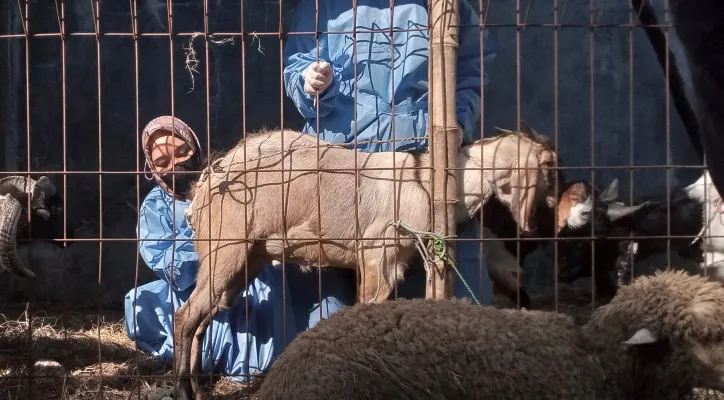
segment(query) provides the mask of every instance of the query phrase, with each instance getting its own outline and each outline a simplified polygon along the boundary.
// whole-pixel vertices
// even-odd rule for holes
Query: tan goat
[[[402,235],[395,247],[393,222],[399,219],[416,230],[431,231],[430,188],[431,162],[429,154],[355,152],[299,132],[286,130],[251,134],[222,157],[213,162],[193,189],[193,200],[186,215],[195,231],[195,245],[200,261],[196,288],[175,315],[175,362],[180,379],[177,383],[179,399],[190,398],[189,367],[194,376],[201,372],[200,342],[207,326],[216,313],[231,306],[238,294],[265,264],[275,260],[298,264],[306,268],[328,266],[360,270],[359,302],[381,302],[387,299],[396,283],[402,279],[408,261],[416,250],[413,240]],[[498,136],[480,140],[461,148],[457,168],[471,168],[459,171],[459,205],[456,210],[457,222],[462,223],[476,216],[484,203],[494,194],[509,208],[524,233],[531,233],[536,227],[533,222],[536,194],[555,196],[551,187],[555,154],[544,138],[528,133],[505,132]],[[355,159],[357,160],[359,181],[355,181]],[[355,238],[363,238],[356,247]]]

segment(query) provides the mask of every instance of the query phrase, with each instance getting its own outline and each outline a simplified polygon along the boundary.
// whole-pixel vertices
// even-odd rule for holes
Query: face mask
[[[200,176],[199,167],[195,157],[192,158],[181,163],[175,164],[175,169],[176,173],[169,173],[162,177],[163,182],[167,185],[169,190],[173,190],[178,195],[185,198],[189,190],[193,184],[198,178]]]

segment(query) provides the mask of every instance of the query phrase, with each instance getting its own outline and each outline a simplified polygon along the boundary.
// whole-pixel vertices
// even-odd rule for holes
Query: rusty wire
[[[241,42],[241,113],[242,137],[247,135],[246,62],[247,58],[246,47],[249,38],[276,37],[279,41],[279,80],[283,79],[283,54],[284,40],[287,35],[314,35],[317,45],[317,61],[319,61],[319,36],[323,34],[351,34],[355,43],[359,33],[378,33],[390,35],[390,43],[394,34],[415,31],[425,31],[426,28],[399,29],[391,27],[387,29],[366,29],[356,28],[351,31],[338,31],[330,32],[320,29],[323,23],[319,18],[319,1],[316,2],[316,32],[284,32],[283,1],[279,0],[278,30],[274,32],[250,32],[245,29],[245,4],[241,2],[241,30],[237,32],[211,32],[209,28],[208,0],[203,1],[204,17],[203,32],[175,32],[173,26],[172,0],[167,0],[167,32],[139,32],[137,0],[128,0],[131,14],[131,32],[103,32],[101,25],[101,5],[99,0],[89,0],[93,13],[94,32],[68,32],[66,25],[66,0],[55,0],[58,19],[58,32],[30,32],[29,0],[25,0],[23,4],[18,0],[17,5],[22,17],[22,33],[0,33],[0,40],[25,40],[25,75],[27,162],[25,170],[3,171],[8,175],[53,174],[62,173],[63,185],[63,208],[67,211],[67,177],[75,175],[94,175],[98,177],[99,191],[99,238],[69,238],[67,232],[67,214],[63,214],[63,238],[54,240],[67,244],[73,242],[97,242],[99,247],[98,272],[97,279],[99,286],[103,281],[102,266],[103,244],[110,242],[135,242],[138,253],[141,241],[154,239],[140,239],[140,230],[136,230],[136,237],[120,238],[103,236],[103,175],[135,175],[136,185],[136,207],[139,211],[142,199],[140,190],[143,160],[138,158],[136,171],[111,171],[103,169],[102,138],[101,42],[103,37],[128,37],[133,39],[134,52],[135,118],[136,131],[140,133],[141,128],[139,97],[139,41],[145,38],[168,38],[170,66],[170,83],[171,115],[175,117],[174,38],[203,36],[204,42],[205,80],[205,104],[206,158],[211,159],[211,110],[209,41],[222,37],[239,38]],[[670,87],[664,82],[666,102],[665,117],[667,164],[634,165],[634,33],[636,29],[663,29],[667,53],[669,48],[669,31],[671,26],[668,22],[669,4],[665,2],[666,23],[649,25],[638,23],[633,7],[629,5],[628,23],[614,24],[601,23],[608,1],[597,7],[593,0],[589,0],[590,15],[588,24],[564,23],[568,1],[553,0],[553,23],[528,23],[532,1],[515,0],[516,23],[488,23],[492,0],[477,0],[482,23],[478,26],[481,56],[481,87],[485,69],[483,61],[484,48],[483,31],[489,28],[510,28],[516,30],[515,46],[516,68],[516,121],[519,129],[521,120],[521,35],[526,27],[551,28],[554,45],[553,60],[554,64],[553,133],[554,152],[559,155],[559,44],[559,34],[563,28],[583,28],[588,29],[590,78],[589,82],[590,120],[590,166],[555,166],[554,170],[591,170],[591,184],[596,187],[596,169],[628,169],[630,178],[629,203],[634,204],[634,169],[665,169],[667,184],[670,178],[672,168],[692,168],[701,169],[702,165],[671,164]],[[605,166],[595,166],[595,153],[595,32],[602,29],[627,29],[629,33],[629,135],[629,165]],[[60,39],[62,63],[62,170],[32,170],[31,165],[31,149],[30,38]],[[98,170],[68,170],[67,149],[67,99],[66,42],[69,37],[94,37],[96,46],[96,69],[98,120]],[[555,243],[553,256],[554,274],[558,275],[558,241],[595,239],[593,223],[589,237],[558,237],[557,231],[552,238],[528,238],[517,235],[517,257],[520,264],[520,243],[524,241],[551,241]],[[321,172],[348,171],[355,173],[355,192],[358,184],[360,168],[320,168],[318,164],[316,168],[294,170],[301,172],[317,172],[317,184],[321,186]],[[359,252],[359,241],[371,239],[362,236],[359,228],[358,193],[355,193],[354,211],[355,215],[355,249]],[[667,264],[671,264],[671,239],[691,237],[671,235],[670,218],[667,218],[667,234],[647,238],[667,239]],[[103,360],[101,356],[101,323],[102,305],[98,302],[98,360],[100,365],[99,378],[103,379]],[[484,117],[485,97],[481,90],[480,111],[480,134],[483,139],[486,126]],[[284,88],[282,84],[279,95],[281,130],[285,130],[284,117]],[[478,241],[482,252],[485,241],[504,241],[510,238],[484,238],[479,239],[456,238],[455,241]],[[318,192],[316,197],[317,221],[321,231],[321,196]],[[285,214],[289,194],[282,184],[282,209]],[[555,308],[558,312],[559,298],[559,284],[554,280]],[[27,385],[28,394],[32,393],[32,379],[39,377],[32,374],[32,363],[28,363],[31,369]],[[667,216],[670,216],[670,185],[666,184]],[[134,285],[138,287],[140,265],[136,258]],[[354,72],[357,77],[357,47],[353,46]],[[318,301],[322,300],[322,277],[319,273],[318,290]],[[396,191],[393,200],[395,207],[394,214],[398,219],[399,207]],[[32,345],[32,324],[28,325],[29,355]],[[167,378],[166,375],[142,375],[138,372],[133,377],[144,377]],[[286,241],[288,233],[285,225],[282,237],[266,239]],[[667,80],[670,75],[670,60],[666,58],[665,76]],[[353,17],[355,28],[357,19],[356,0],[353,0]],[[396,142],[394,122],[393,118],[392,123],[392,140],[379,142]],[[316,132],[320,131],[319,107],[317,107]],[[224,237],[213,240],[241,241],[245,238],[229,238]],[[632,236],[607,236],[615,240],[630,239]],[[353,143],[347,143],[355,148],[361,143],[355,134]],[[591,269],[595,268],[595,251],[591,251]],[[399,237],[396,231],[393,237],[384,237],[398,243]],[[353,125],[357,131],[357,111],[355,107]],[[135,134],[136,149],[140,148],[139,134]],[[394,46],[391,46],[391,63],[395,61]],[[350,238],[325,237],[324,240],[341,240]],[[317,140],[318,161],[321,149],[318,135]],[[282,281],[285,287],[287,277],[283,268]],[[322,237],[316,241],[322,253]],[[391,13],[394,13],[394,0],[390,0]],[[357,81],[354,85],[354,97],[358,94]],[[284,346],[289,342],[284,328]],[[483,285],[482,276],[478,286],[482,293]],[[283,304],[286,304],[286,293],[282,292]],[[555,179],[556,192],[561,182]],[[247,296],[246,301],[246,311],[248,316],[249,306]],[[285,321],[287,311],[285,306],[282,311]],[[365,171],[383,169],[365,167]],[[103,390],[103,385],[99,383],[99,396]],[[392,291],[397,299],[397,286]],[[395,105],[393,101],[391,111],[394,115]],[[396,78],[392,67],[392,82]],[[479,268],[483,271],[483,256]],[[252,339],[247,335],[247,347]],[[460,170],[463,168],[451,167],[450,170]],[[520,305],[520,291],[518,291],[518,305]],[[355,165],[358,165],[357,156],[355,152]],[[592,292],[592,305],[596,303]],[[521,277],[517,275],[520,289]],[[180,239],[168,239],[174,243]],[[283,252],[281,264],[285,264]],[[359,275],[355,281],[359,287]],[[249,244],[244,241],[247,252]],[[319,93],[315,98],[319,104]],[[28,310],[32,319],[32,309]],[[432,169],[426,166],[419,169]],[[481,171],[490,168],[480,167]],[[173,271],[170,275],[173,284]],[[598,7],[598,13],[593,12]],[[393,171],[394,177],[398,171]],[[209,285],[215,284],[210,280]],[[284,171],[282,162],[282,176]],[[247,332],[249,322],[247,318]]]

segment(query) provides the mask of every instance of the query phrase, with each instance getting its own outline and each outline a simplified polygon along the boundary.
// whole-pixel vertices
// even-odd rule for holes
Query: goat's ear
[[[530,127],[524,120],[521,120],[520,123],[521,128],[521,132],[525,134],[530,137],[534,137],[536,134],[535,130]]]
[[[652,332],[646,328],[642,328],[637,331],[627,340],[621,343],[625,345],[632,346],[646,344],[650,344],[654,343],[658,341],[658,337]]]
[[[613,222],[615,222],[638,211],[649,204],[649,202],[645,202],[639,205],[631,206],[626,206],[614,203],[608,205],[606,212],[609,219]]]
[[[531,166],[525,165],[518,169],[514,169],[511,178],[512,212],[521,230],[526,233],[530,233],[536,230],[537,227],[534,220],[536,197],[536,192],[538,184],[539,170]]]
[[[610,203],[617,199],[619,195],[619,182],[616,177],[609,185],[598,197],[599,200],[605,203]]]

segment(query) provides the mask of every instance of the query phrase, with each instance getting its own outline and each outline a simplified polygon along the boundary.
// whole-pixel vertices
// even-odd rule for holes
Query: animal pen
[[[121,1],[15,0],[0,5],[0,75],[0,104],[3,171],[0,175],[0,262],[3,270],[0,336],[0,399],[156,399],[173,398],[174,369],[194,370],[196,327],[204,328],[214,306],[231,306],[227,293],[241,293],[263,264],[279,271],[283,288],[297,264],[323,265],[361,271],[346,281],[351,303],[393,301],[403,296],[444,300],[457,295],[502,309],[526,308],[568,314],[580,325],[637,277],[668,267],[723,280],[724,245],[716,239],[724,230],[719,195],[724,171],[710,155],[720,150],[716,133],[724,118],[716,110],[724,61],[707,53],[724,44],[724,6],[705,0],[686,11],[679,0],[453,0],[372,2],[364,0]],[[207,163],[194,185],[192,202],[172,201],[169,238],[141,238],[144,201],[156,185],[144,155],[142,132],[149,122],[163,115],[182,119],[197,136]],[[142,255],[143,240],[175,242],[180,219],[196,232],[200,283],[178,290],[184,297],[140,311],[130,299],[140,286],[165,278],[174,287],[176,259],[160,256],[168,271],[152,270]],[[306,36],[315,49],[306,62],[325,61],[331,65],[329,87],[352,105],[344,133],[325,126],[325,116],[341,104],[307,92],[313,116],[292,100],[286,46],[293,36]],[[290,288],[274,294],[273,284],[252,282],[278,300],[243,299],[271,317],[281,335],[260,330],[253,346],[245,330],[227,333],[245,365],[252,357],[263,359],[270,342],[277,357],[298,333],[287,328]],[[183,331],[154,339],[182,349],[185,355],[164,361],[128,335],[140,312],[152,313],[156,329],[169,331],[181,314]],[[256,371],[242,381],[223,373],[202,372],[200,382],[218,398],[254,398],[266,371]],[[396,145],[398,129],[416,130],[413,140],[429,135],[429,154],[383,150]],[[324,276],[318,273],[305,290],[322,304]],[[410,293],[398,292],[399,277],[418,273]],[[358,81],[369,85],[363,95],[377,99],[373,107],[359,101]],[[430,66],[426,75],[410,75],[405,63]],[[251,178],[239,171],[276,172],[281,178]],[[230,221],[212,213],[229,210],[225,196],[237,203]],[[310,16],[307,30],[291,29],[296,16]],[[717,398],[719,392],[697,387],[694,398]],[[226,358],[221,368],[253,369]],[[353,133],[376,127],[366,143]],[[431,15],[426,26],[413,21],[424,10]],[[231,250],[213,247],[214,241],[235,242]],[[470,220],[480,233],[460,234]],[[333,143],[300,131],[324,132]],[[471,122],[460,122],[464,107],[470,108]],[[178,314],[162,309],[185,302]],[[186,129],[161,121],[163,130]],[[406,48],[430,41],[425,51]],[[389,132],[376,120],[390,118]],[[478,263],[465,273],[459,265]],[[223,236],[236,229],[243,237]],[[356,28],[346,31],[344,17]],[[457,23],[465,16],[476,24]],[[409,91],[395,95],[395,86]]]

